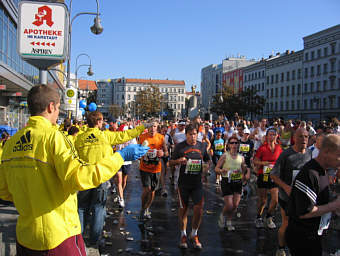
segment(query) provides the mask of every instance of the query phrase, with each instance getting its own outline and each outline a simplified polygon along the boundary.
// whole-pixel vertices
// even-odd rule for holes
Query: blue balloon
[[[97,105],[95,104],[97,103],[91,102],[88,106],[89,111],[92,112],[96,111],[97,109]]]
[[[81,108],[79,109],[83,116],[84,114],[85,116],[85,109],[83,108]]]
[[[79,107],[85,109],[87,105],[86,101],[85,100],[81,100],[79,103]]]
[[[105,127],[107,129],[109,129],[109,124],[106,124]]]

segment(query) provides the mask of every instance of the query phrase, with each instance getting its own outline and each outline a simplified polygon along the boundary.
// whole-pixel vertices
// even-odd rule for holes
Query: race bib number
[[[249,152],[250,150],[250,145],[248,144],[240,144],[240,152],[245,153]]]
[[[268,166],[264,166],[263,169],[263,180],[264,182],[268,182],[270,173],[273,167],[272,165]]]
[[[215,149],[218,150],[222,151],[224,149],[224,145],[222,143],[219,143],[215,144]]]
[[[242,179],[242,171],[240,170],[232,170],[228,172],[229,179],[232,181],[237,181]]]
[[[188,159],[186,166],[185,173],[188,174],[199,174],[201,172],[202,168],[202,162],[199,158],[198,160],[196,159]]]

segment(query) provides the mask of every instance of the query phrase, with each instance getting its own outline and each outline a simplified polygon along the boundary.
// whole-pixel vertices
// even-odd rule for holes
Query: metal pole
[[[48,82],[47,75],[47,70],[43,70],[39,69],[39,76],[40,84],[47,85],[47,80]]]

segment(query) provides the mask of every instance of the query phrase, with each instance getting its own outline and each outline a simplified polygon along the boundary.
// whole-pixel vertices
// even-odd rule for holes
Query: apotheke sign
[[[36,59],[55,60],[60,61],[65,59],[67,54],[68,20],[68,12],[66,6],[60,3],[37,2],[21,1],[19,5],[18,43],[18,53],[25,59]]]

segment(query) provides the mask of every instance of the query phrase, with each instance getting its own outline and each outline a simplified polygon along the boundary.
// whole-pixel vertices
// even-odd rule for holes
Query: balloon
[[[97,109],[97,105],[95,104],[97,103],[91,102],[88,106],[89,111],[92,112],[96,111]]]
[[[106,124],[105,127],[107,129],[109,129],[109,124]]]
[[[79,111],[83,114],[81,115],[85,115],[85,109],[83,108],[79,108]]]
[[[80,100],[79,105],[79,107],[85,109],[87,105],[86,101],[84,100]]]

